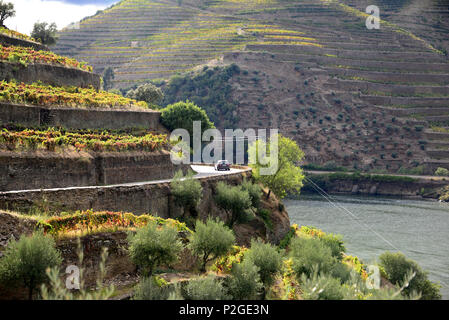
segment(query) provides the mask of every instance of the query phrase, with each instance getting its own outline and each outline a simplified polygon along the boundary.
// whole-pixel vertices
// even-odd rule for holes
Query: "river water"
[[[434,201],[412,200],[392,198],[345,196],[332,196],[334,205],[318,195],[301,195],[298,200],[284,200],[292,224],[315,226],[326,232],[341,234],[345,243],[348,254],[355,255],[368,264],[375,261],[384,251],[401,251],[409,258],[414,260],[425,270],[429,272],[429,278],[433,281],[441,282],[443,299],[449,299],[449,203],[441,203]]]

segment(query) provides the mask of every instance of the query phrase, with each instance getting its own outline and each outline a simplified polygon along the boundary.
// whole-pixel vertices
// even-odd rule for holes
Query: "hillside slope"
[[[82,21],[80,30],[63,30],[56,52],[89,61],[98,73],[112,65],[116,72],[115,87],[125,88],[152,80],[167,80],[173,75],[189,73],[162,84],[168,95],[166,102],[189,98],[204,107],[219,127],[259,128],[272,127],[295,139],[305,151],[309,163],[347,166],[356,169],[396,172],[432,173],[438,166],[449,167],[449,132],[446,127],[449,117],[449,64],[445,55],[448,10],[443,0],[429,0],[425,6],[419,1],[369,1],[380,6],[382,22],[380,30],[368,30],[365,26],[367,0],[309,0],[299,1],[277,0],[220,0],[216,1],[124,0],[113,7]],[[206,79],[226,72],[226,65],[238,64],[240,71],[223,77],[213,86],[208,86]],[[429,22],[420,28],[422,16]],[[226,95],[219,94],[226,87]]]

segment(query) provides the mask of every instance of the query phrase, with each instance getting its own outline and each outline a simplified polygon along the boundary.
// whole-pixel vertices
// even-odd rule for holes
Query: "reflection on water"
[[[389,251],[401,251],[408,257],[418,262],[420,266],[429,272],[429,276],[432,281],[438,281],[442,286],[443,299],[449,299],[449,204],[430,201],[413,200],[371,197],[345,196],[332,196],[336,204],[332,204],[318,195],[301,195],[300,200],[284,200],[292,224],[316,226],[326,232],[342,234],[348,253],[359,256],[366,264],[375,261],[382,252]]]

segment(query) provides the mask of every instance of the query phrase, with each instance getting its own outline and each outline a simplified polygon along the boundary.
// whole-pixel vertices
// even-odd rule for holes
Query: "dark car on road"
[[[215,166],[215,170],[217,171],[226,170],[224,171],[229,171],[231,169],[231,165],[230,165],[229,161],[225,160],[220,160],[216,162]]]

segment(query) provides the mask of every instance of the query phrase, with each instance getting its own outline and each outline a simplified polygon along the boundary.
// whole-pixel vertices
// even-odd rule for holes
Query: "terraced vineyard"
[[[55,152],[56,148],[65,149],[72,147],[78,151],[112,152],[129,151],[151,151],[159,150],[168,145],[166,135],[155,135],[148,132],[138,135],[110,132],[107,131],[97,132],[89,130],[59,130],[52,128],[44,130],[38,130],[30,129],[18,130],[3,128],[0,132],[0,150],[7,150],[24,151],[43,149]]]
[[[113,66],[116,72],[115,87],[126,88],[144,81],[168,79],[175,74],[192,72],[186,79],[204,71],[204,66],[221,66],[236,63],[242,71],[226,81],[232,88],[227,101],[234,105],[233,117],[214,119],[220,128],[229,125],[230,118],[234,127],[247,128],[275,127],[297,140],[306,153],[308,161],[319,164],[337,163],[352,168],[379,171],[419,173],[433,173],[438,166],[449,167],[449,131],[446,127],[449,121],[449,65],[446,57],[448,9],[444,1],[394,1],[320,0],[289,1],[285,0],[245,1],[234,0],[206,1],[183,0],[180,6],[175,0],[125,0],[100,14],[82,21],[80,30],[66,30],[61,33],[57,52],[88,61],[100,72],[107,66]],[[213,95],[213,88],[186,88],[185,84],[178,93],[171,88],[170,93],[196,101],[212,101],[202,98],[202,94]],[[365,8],[372,4],[379,5],[381,12],[381,29],[367,30]],[[223,104],[202,106],[217,109],[216,115],[225,114]],[[428,20],[421,28],[423,18]]]
[[[147,103],[126,98],[119,95],[103,91],[98,91],[92,88],[62,87],[55,87],[37,84],[28,84],[12,82],[7,82],[2,80],[0,83],[0,102],[32,104],[42,106],[57,106],[79,108],[98,108],[137,109],[148,108]]]
[[[274,24],[265,25],[257,21],[235,18],[231,15],[221,14],[198,8],[197,2],[183,1],[180,7],[175,1],[129,0],[123,1],[102,13],[81,22],[79,30],[66,30],[61,33],[56,52],[65,55],[72,55],[88,61],[95,66],[97,72],[102,72],[106,66],[113,66],[116,72],[116,87],[127,87],[135,83],[167,78],[175,74],[192,70],[196,66],[206,63],[212,59],[220,57],[224,53],[243,49],[248,43],[273,42],[287,40],[298,45],[317,45],[315,39],[304,37],[302,33],[295,30],[286,30]],[[239,8],[248,8],[271,7],[271,1],[254,1],[247,5],[242,2],[215,1],[203,5],[215,10],[223,10]],[[282,35],[287,33],[290,37]]]

